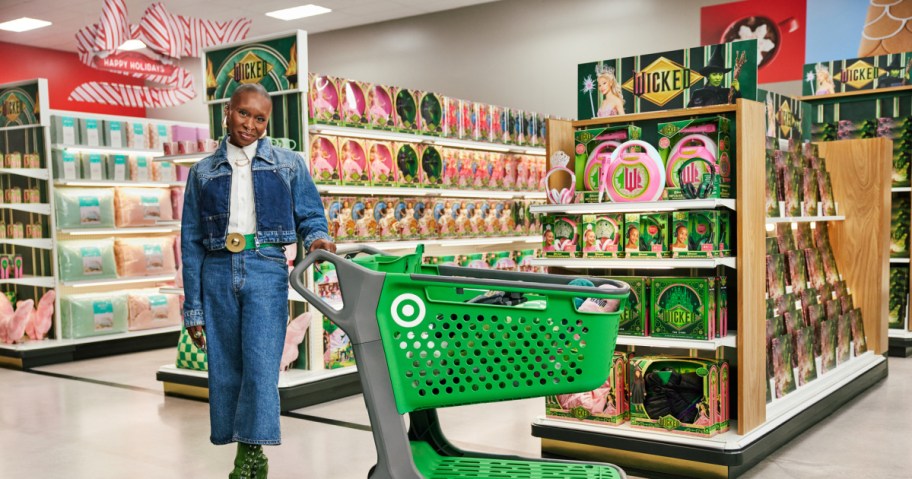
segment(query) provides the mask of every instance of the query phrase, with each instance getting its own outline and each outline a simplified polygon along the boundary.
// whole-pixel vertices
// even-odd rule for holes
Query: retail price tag
[[[98,120],[92,119],[86,119],[86,131],[87,135],[86,144],[90,146],[100,146],[100,142],[98,124]]]
[[[71,117],[62,117],[62,123],[63,143],[69,145],[76,144],[76,137],[75,118]]]
[[[90,154],[89,158],[90,174],[90,180],[103,180],[102,165],[102,160],[101,155],[97,154]]]

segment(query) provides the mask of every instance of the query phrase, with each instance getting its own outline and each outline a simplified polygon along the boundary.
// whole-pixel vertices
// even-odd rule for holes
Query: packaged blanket
[[[154,290],[132,291],[128,296],[128,306],[129,312],[128,327],[131,331],[171,326],[180,324],[181,318],[179,299],[177,295],[163,295]]]
[[[58,241],[58,258],[60,279],[65,282],[72,281],[112,279],[117,277],[113,238],[102,238],[93,240],[77,241]]]
[[[124,188],[116,188],[115,199],[116,212],[115,219],[116,227],[131,227],[155,225],[159,221],[169,221],[173,220],[170,189],[161,188]]]
[[[123,277],[150,276],[167,274],[176,272],[176,266],[174,252],[174,238],[166,236],[160,237],[134,238],[118,238],[115,242],[115,254],[118,276]]]
[[[62,338],[71,339],[125,332],[127,331],[127,295],[122,293],[113,293],[109,294],[91,294],[69,295],[60,298],[62,329]]]
[[[114,227],[114,191],[109,188],[55,188],[55,204],[57,227],[61,229],[82,228],[109,228]]]

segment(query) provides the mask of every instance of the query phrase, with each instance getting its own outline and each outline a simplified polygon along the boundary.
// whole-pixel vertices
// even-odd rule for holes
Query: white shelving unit
[[[910,264],[910,258],[890,258],[889,260],[890,264]]]
[[[195,163],[212,154],[214,152],[200,152],[196,153],[175,155],[164,155],[153,158],[153,161],[158,162],[168,162],[186,165]]]
[[[56,279],[52,276],[40,276],[24,275],[23,277],[19,278],[0,279],[0,284],[31,286],[43,288],[54,288],[56,285]]]
[[[31,178],[42,180],[49,180],[49,173],[48,169],[42,168],[0,168],[0,174],[8,174]]]
[[[141,235],[165,233],[172,233],[178,231],[181,227],[177,226],[155,225],[157,226],[124,228],[83,228],[61,229],[59,233],[75,236],[88,236],[111,235],[115,236],[128,235]]]
[[[617,339],[617,345],[622,346],[653,347],[658,348],[687,349],[691,350],[714,351],[722,347],[736,347],[737,338],[735,333],[731,333],[724,337],[707,340],[678,339],[670,338],[662,338],[619,335]]]
[[[339,126],[318,124],[314,124],[309,127],[310,134],[349,137],[417,143],[449,147],[521,154],[545,156],[545,148],[539,147],[530,147],[487,142],[483,142],[417,134]]]
[[[621,202],[562,204],[534,205],[530,208],[532,213],[551,214],[566,214],[570,215],[593,214],[637,212],[672,211],[707,209],[714,209],[723,207],[735,212],[735,199],[697,199],[695,200],[674,200],[643,202]]]
[[[438,189],[432,188],[386,187],[358,186],[332,185],[317,185],[317,189],[321,193],[333,195],[389,196],[418,196],[464,198],[514,199],[530,199],[545,200],[545,192],[517,191],[471,190]]]
[[[74,145],[64,144],[53,144],[52,148],[56,150],[66,151],[74,153],[94,153],[113,154],[134,155],[155,157],[164,155],[161,150],[143,149],[120,148],[101,146]],[[82,118],[87,116],[82,113],[72,113],[73,116],[77,116]],[[146,120],[139,118],[132,118],[126,121]],[[163,123],[163,121],[155,120],[158,123]],[[107,116],[103,118],[114,119]]]
[[[707,269],[713,269],[720,266],[724,266],[734,269],[736,268],[736,257],[725,257],[723,258],[680,258],[650,259],[642,258],[620,259],[561,258],[537,258],[532,260],[532,264],[537,266],[556,267],[575,269]]]
[[[0,203],[0,208],[8,209],[30,213],[33,213],[43,215],[51,215],[51,205],[47,203]]]
[[[909,331],[901,329],[888,329],[888,338],[908,339],[912,339],[912,331]]]
[[[183,186],[184,182],[177,181],[173,182],[139,182],[104,180],[55,180],[55,186],[88,187],[139,187],[162,188],[168,188],[174,186]]]
[[[0,239],[0,244],[19,246],[49,250],[54,248],[54,241],[49,238],[32,239],[24,238],[22,239]]]
[[[890,189],[893,194],[894,193],[912,192],[912,187],[894,187]]]
[[[161,275],[137,277],[129,277],[93,280],[71,281],[61,281],[60,283],[64,286],[76,288],[82,288],[104,286],[118,286],[150,283],[173,282],[176,278],[176,274],[168,274],[166,275]]]

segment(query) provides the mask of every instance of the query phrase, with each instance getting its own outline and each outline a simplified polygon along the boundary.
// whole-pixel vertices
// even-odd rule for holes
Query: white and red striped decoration
[[[138,25],[129,23],[125,0],[104,0],[100,22],[80,29],[76,34],[78,54],[82,62],[96,68],[94,60],[115,55],[118,47],[128,40],[139,39],[149,48],[162,56],[158,61],[173,67],[181,57],[199,57],[204,48],[245,39],[249,31],[251,20],[245,18],[219,22],[173,15],[160,3],[153,4],[147,8]],[[151,87],[101,82],[86,82],[74,89],[69,96],[70,100],[135,107],[166,107],[180,105],[192,99],[196,95],[192,75],[183,68],[176,67],[170,75],[165,75],[108,69],[124,75],[145,79],[163,87]]]

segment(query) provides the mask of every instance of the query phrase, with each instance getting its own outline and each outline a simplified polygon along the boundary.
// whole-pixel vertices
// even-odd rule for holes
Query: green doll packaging
[[[418,92],[419,102],[419,129],[420,133],[426,135],[439,136],[443,134],[443,112],[444,104],[442,96],[432,92]]]
[[[630,286],[630,297],[629,295],[627,306],[621,314],[619,322],[619,334],[631,336],[648,336],[648,318],[650,301],[648,287],[650,278],[635,276],[612,276],[607,279],[622,281],[626,283]]]
[[[416,133],[419,129],[419,118],[418,107],[419,99],[416,91],[404,88],[392,87],[394,98],[394,108],[393,115],[395,131],[410,133]]]
[[[729,198],[733,196],[734,182],[733,169],[735,154],[731,133],[732,122],[724,116],[696,118],[658,124],[659,139],[658,141],[659,153],[666,167],[666,177],[669,185],[665,191],[668,199],[687,199],[679,182],[679,177],[686,176],[686,171],[681,176],[678,171],[683,167],[688,168],[692,167],[697,176],[688,182],[699,183],[712,177],[710,163],[714,165],[716,172],[715,178],[710,182],[712,189],[708,196],[712,198]],[[686,162],[693,158],[700,158],[707,161]]]
[[[595,390],[580,393],[551,396],[546,397],[546,415],[556,418],[609,425],[617,425],[626,422],[629,417],[626,388],[627,374],[627,354],[622,352],[615,352],[611,360],[611,367],[609,375],[604,384]]]
[[[396,166],[399,173],[399,187],[418,187],[422,186],[422,181],[418,145],[408,142],[396,142],[394,145]]]
[[[624,141],[641,138],[641,128],[631,125],[618,125],[607,127],[581,129],[574,132],[575,148],[575,171],[577,183],[576,188],[581,193],[582,201],[586,203],[594,203],[599,201],[600,171],[603,164],[607,166],[611,153]]]
[[[658,278],[652,278],[650,295],[651,313],[649,319],[649,336],[659,337],[708,340],[715,337],[716,319],[716,307],[715,278]]]
[[[443,181],[442,177],[443,171],[443,157],[440,147],[433,145],[420,145],[419,150],[421,159],[420,164],[422,182],[422,186],[428,188],[439,188],[443,186]]]

